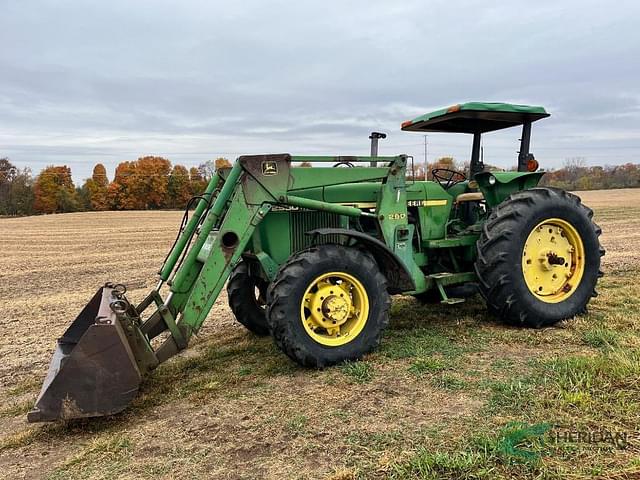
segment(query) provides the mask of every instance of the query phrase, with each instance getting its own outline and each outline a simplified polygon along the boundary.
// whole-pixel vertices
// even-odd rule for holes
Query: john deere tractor
[[[388,323],[391,294],[412,295],[425,302],[439,301],[453,305],[477,290],[485,300],[490,313],[511,324],[535,328],[548,326],[582,313],[595,292],[603,250],[599,242],[600,229],[592,220],[592,211],[570,192],[537,186],[543,174],[529,150],[532,123],[550,115],[541,107],[493,103],[465,103],[427,114],[401,124],[404,131],[465,133],[473,136],[469,172],[437,168],[430,173],[434,181],[416,181],[412,174],[412,159],[404,154],[391,157],[373,156],[293,156],[286,154],[240,156],[231,169],[220,170],[210,181],[206,190],[189,202],[178,236],[159,272],[158,284],[139,305],[128,302],[125,285],[109,283],[102,286],[58,341],[50,369],[29,421],[44,421],[115,414],[125,408],[136,394],[143,378],[163,362],[187,347],[191,337],[198,332],[226,283],[230,307],[239,322],[256,335],[272,335],[277,346],[296,363],[309,367],[324,367],[356,359],[376,348]],[[517,172],[486,172],[480,155],[482,133],[522,125]],[[374,145],[384,135],[376,133],[371,136]],[[303,162],[312,163],[312,168],[296,166]]]

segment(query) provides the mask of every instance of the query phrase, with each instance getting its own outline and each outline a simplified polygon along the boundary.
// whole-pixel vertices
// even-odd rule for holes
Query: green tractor
[[[412,295],[425,302],[457,303],[478,290],[492,314],[511,324],[539,328],[582,314],[595,291],[603,251],[599,242],[600,229],[592,220],[592,213],[577,196],[561,190],[536,186],[543,174],[529,151],[531,123],[549,115],[542,107],[492,103],[467,103],[440,110],[403,123],[402,130],[424,132],[456,132],[474,135],[469,172],[438,169],[431,172],[434,181],[414,181],[411,170],[412,159],[405,155],[377,157],[377,140],[384,134],[372,133],[372,157],[337,156],[313,157],[284,154],[240,156],[232,168],[218,171],[202,194],[192,199],[193,213],[187,208],[178,236],[160,270],[158,286],[137,306],[128,302],[124,285],[109,283],[101,287],[59,340],[42,390],[28,421],[44,421],[114,414],[126,408],[136,394],[143,378],[161,363],[187,347],[190,337],[198,332],[226,283],[230,307],[239,322],[257,335],[272,335],[277,346],[300,366],[324,367],[356,359],[376,348],[389,321],[391,294]],[[519,125],[523,127],[517,172],[487,172],[482,164],[480,149],[482,133]],[[309,161],[314,168],[294,166]]]

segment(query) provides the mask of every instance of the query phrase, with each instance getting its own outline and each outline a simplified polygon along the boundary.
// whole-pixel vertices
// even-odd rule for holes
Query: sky
[[[380,155],[407,153],[424,162],[424,135],[399,131],[402,121],[439,108],[467,101],[499,101],[545,106],[552,116],[533,125],[532,150],[543,168],[559,168],[568,157],[583,157],[587,164],[602,165],[640,161],[640,1],[477,1],[473,0],[333,1],[150,1],[138,0],[80,1],[0,0],[0,156],[36,172],[50,164],[71,166],[76,183],[90,176],[95,163],[104,163],[111,178],[117,163],[147,155],[160,155],[189,167],[220,156],[233,159],[242,154],[266,153],[368,155],[370,131],[383,131],[389,135],[380,145]],[[483,136],[484,162],[507,168],[516,164],[519,130],[511,129]],[[458,134],[428,134],[428,161],[451,155],[460,161],[469,160],[471,137]]]

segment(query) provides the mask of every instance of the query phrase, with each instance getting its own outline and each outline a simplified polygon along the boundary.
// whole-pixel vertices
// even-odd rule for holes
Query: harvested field
[[[56,339],[104,281],[126,282],[132,300],[140,300],[155,283],[155,274],[174,237],[182,212],[96,212],[0,220],[0,335],[0,470],[5,478],[199,478],[234,479],[273,478],[473,478],[640,477],[640,282],[640,190],[579,192],[584,202],[594,208],[607,254],[603,259],[605,274],[588,314],[553,328],[534,331],[511,328],[492,321],[478,297],[457,307],[423,306],[408,298],[395,298],[390,328],[380,350],[362,361],[322,371],[303,370],[294,365],[267,340],[253,337],[234,321],[222,294],[192,347],[155,371],[130,409],[112,418],[47,425],[27,425],[25,417],[37,394]],[[566,441],[566,432],[599,432],[624,434],[625,443]]]

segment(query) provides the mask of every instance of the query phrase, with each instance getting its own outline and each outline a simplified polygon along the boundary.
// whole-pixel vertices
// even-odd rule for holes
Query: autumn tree
[[[33,205],[34,201],[33,184],[31,172],[28,168],[20,169],[16,167],[5,157],[0,160],[0,215],[29,215],[33,213]]]
[[[190,190],[192,195],[201,195],[206,189],[208,181],[203,175],[201,169],[197,167],[191,167],[189,171]]]
[[[107,189],[107,201],[109,209],[118,210],[129,210],[139,208],[139,205],[135,196],[136,166],[136,162],[126,161],[117,165],[115,172],[114,179],[109,185]]]
[[[190,179],[188,170],[183,165],[175,165],[169,177],[167,190],[168,196],[167,206],[170,208],[184,208],[191,197],[192,196],[191,191]]]
[[[137,160],[137,173],[136,192],[138,197],[142,202],[145,209],[154,209],[166,207],[167,198],[168,178],[171,171],[171,162],[163,157],[146,156]]]
[[[171,169],[171,162],[165,158],[152,156],[144,156],[133,162],[121,162],[116,169],[114,180],[109,186],[107,196],[109,205],[115,209],[154,209],[163,208],[167,205],[168,195],[168,182]]]
[[[229,160],[223,157],[220,157],[215,160],[214,166],[215,164],[215,170],[217,171],[222,168],[231,168],[232,166]]]
[[[93,170],[92,178],[86,180],[79,194],[80,198],[84,200],[85,205],[87,209],[100,211],[109,209],[108,192],[108,188],[109,184],[105,168],[103,164],[97,164]]]
[[[34,210],[40,213],[59,213],[76,211],[78,208],[76,193],[71,174],[71,169],[65,165],[63,166],[49,166],[42,170],[36,179],[34,189]]]
[[[302,162],[297,166],[302,167],[312,167],[312,164],[310,162],[306,161],[304,162]]]

